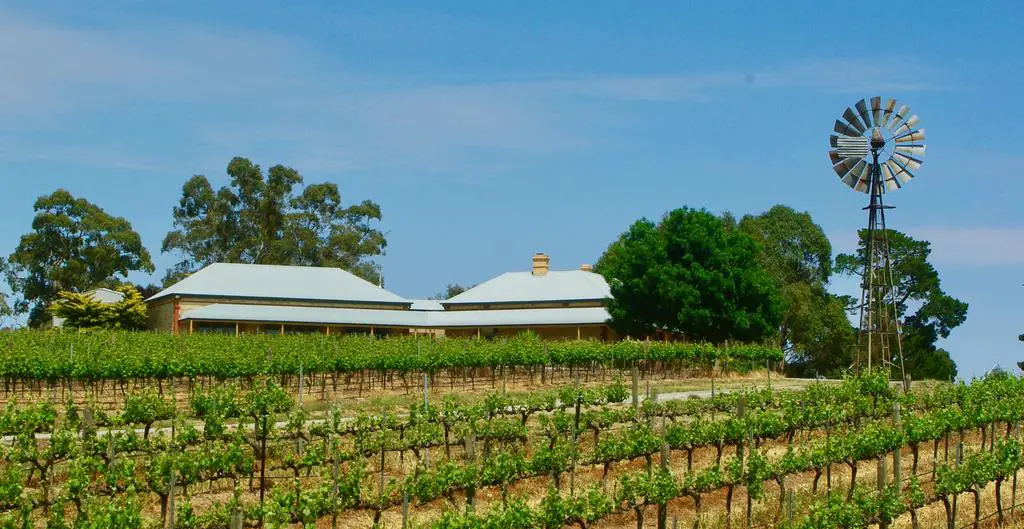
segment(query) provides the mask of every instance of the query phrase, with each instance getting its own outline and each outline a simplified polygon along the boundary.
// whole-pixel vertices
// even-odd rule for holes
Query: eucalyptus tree
[[[374,282],[379,281],[379,268],[371,259],[383,254],[386,246],[385,234],[376,227],[382,217],[380,205],[369,200],[344,207],[337,185],[329,182],[308,185],[298,190],[304,178],[293,168],[277,164],[266,171],[246,158],[236,157],[227,165],[228,185],[215,189],[206,176],[196,175],[184,184],[178,205],[173,208],[173,228],[163,239],[162,251],[177,253],[182,259],[168,271],[164,281],[165,285],[214,262],[321,266],[341,267]]]

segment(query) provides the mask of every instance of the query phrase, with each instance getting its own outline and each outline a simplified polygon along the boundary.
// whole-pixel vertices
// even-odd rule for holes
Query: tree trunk
[[[781,521],[785,508],[785,498],[786,494],[785,485],[785,475],[779,475],[775,479],[779,487],[779,493],[778,516],[776,517],[776,521]]]
[[[1004,519],[1001,496],[1001,489],[1002,479],[996,479],[995,484],[996,505],[997,511],[998,524],[1001,528],[1005,523]]]
[[[850,486],[847,495],[847,502],[851,501],[854,491],[856,482],[857,468],[857,464],[858,463],[854,462],[849,465],[851,469]]]
[[[725,525],[726,529],[731,529],[731,520],[732,504],[734,489],[734,485],[727,485],[726,506],[726,516]]]

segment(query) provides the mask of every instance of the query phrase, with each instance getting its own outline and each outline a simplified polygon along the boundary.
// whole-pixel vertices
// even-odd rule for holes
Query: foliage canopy
[[[757,260],[778,286],[784,309],[776,337],[795,368],[805,375],[814,373],[833,374],[849,366],[852,350],[856,343],[856,334],[845,313],[846,300],[829,293],[827,288],[832,272],[832,247],[823,229],[806,212],[798,212],[787,206],[777,205],[759,215],[746,215],[738,222],[738,229],[754,238],[762,249]]]
[[[117,303],[105,303],[88,294],[65,291],[58,293],[58,298],[53,305],[53,313],[64,320],[63,326],[73,328],[91,328],[137,330],[145,329],[147,322],[147,307],[140,292],[133,285],[123,285],[113,289],[125,296]]]
[[[948,337],[951,331],[966,320],[968,304],[947,294],[942,288],[937,270],[928,260],[931,251],[929,242],[914,239],[896,230],[887,230],[897,310],[902,323],[904,360],[907,371],[916,378],[950,379],[956,375],[956,367],[948,352],[935,346],[938,339]],[[860,243],[856,254],[842,254],[836,257],[836,269],[841,274],[862,276],[868,234],[866,229],[859,232]]]
[[[596,270],[606,278],[611,288],[612,298],[607,301],[612,324],[619,332],[633,336],[642,336],[661,330],[684,335],[688,339],[722,343],[727,340],[756,341],[771,335],[781,322],[782,304],[772,279],[758,264],[759,246],[749,235],[726,227],[723,220],[704,210],[682,208],[668,212],[658,224],[646,219],[638,220],[609,247],[597,263]]]
[[[39,198],[33,206],[36,213],[32,223],[32,231],[22,236],[16,249],[10,256],[6,275],[12,291],[20,297],[13,308],[18,312],[29,311],[29,324],[36,327],[47,321],[47,309],[60,291],[82,291],[101,286],[115,286],[125,279],[130,271],[153,272],[154,267],[139,235],[125,218],[111,216],[97,206],[84,199],[76,198],[65,190],[59,189],[53,193]]]
[[[226,167],[231,182],[216,191],[205,176],[196,175],[184,184],[179,204],[173,209],[173,228],[163,240],[162,251],[178,253],[183,258],[166,274],[165,285],[214,262],[323,266],[340,267],[373,282],[379,282],[379,270],[371,258],[383,254],[386,246],[385,234],[373,226],[382,218],[380,205],[368,200],[343,208],[340,193],[335,183],[308,184],[296,195],[295,188],[303,183],[303,177],[294,169],[278,164],[265,171],[247,159],[236,156]]]

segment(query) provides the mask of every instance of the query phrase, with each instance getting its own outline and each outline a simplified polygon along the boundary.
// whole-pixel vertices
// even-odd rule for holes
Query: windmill
[[[906,105],[897,106],[897,100],[889,99],[883,104],[881,96],[863,99],[845,110],[841,119],[836,120],[830,140],[830,156],[834,170],[842,182],[856,191],[869,194],[867,238],[865,244],[860,311],[859,348],[853,365],[856,369],[882,366],[891,374],[894,367],[899,369],[901,379],[905,380],[901,334],[886,227],[885,210],[893,208],[883,203],[883,194],[900,189],[914,177],[914,172],[920,168],[925,151],[925,130],[917,128],[919,120]]]

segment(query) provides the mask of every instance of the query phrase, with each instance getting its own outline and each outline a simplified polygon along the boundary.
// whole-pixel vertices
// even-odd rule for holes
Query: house
[[[110,289],[101,287],[86,291],[81,294],[103,304],[114,304],[124,300],[124,294],[120,292]],[[65,319],[55,315],[52,320],[52,327],[57,328],[63,327]]]
[[[611,296],[610,289],[603,276],[594,273],[589,265],[582,265],[578,270],[550,271],[550,258],[542,252],[532,256],[532,269],[528,272],[508,272],[469,289],[441,303],[445,309],[444,326],[446,335],[506,336],[529,330],[547,338],[586,338],[607,340],[615,338],[607,324],[610,315],[604,307],[605,300]]]
[[[535,254],[531,271],[502,274],[447,300],[412,300],[403,298],[338,268],[216,263],[206,267],[148,299],[150,330],[164,332],[272,333],[276,334],[303,333],[388,335],[402,333],[489,337],[514,335],[528,330],[549,338],[589,338],[607,340],[616,338],[606,322],[610,318],[602,303],[611,293],[605,280],[586,265],[577,270],[550,271],[548,255]]]

